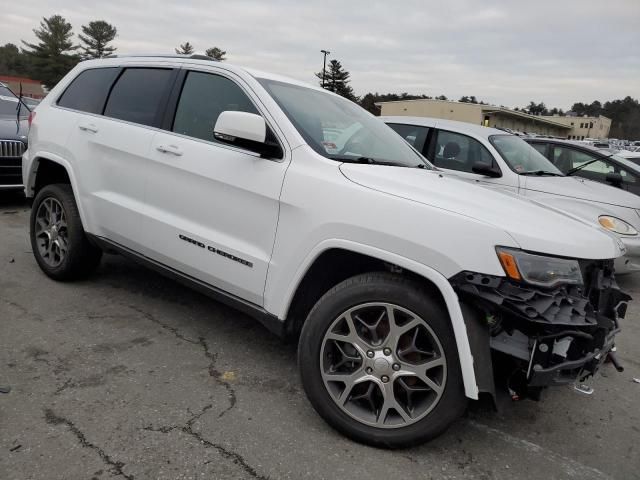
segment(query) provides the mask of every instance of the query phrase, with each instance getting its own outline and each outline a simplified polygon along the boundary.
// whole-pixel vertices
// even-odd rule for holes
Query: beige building
[[[542,117],[572,127],[568,134],[568,139],[583,140],[587,138],[598,139],[605,139],[609,137],[612,120],[603,116],[593,117],[583,116],[585,117],[573,116],[559,116],[555,115]]]
[[[498,128],[507,128],[515,131],[547,135],[564,138],[568,138],[573,127],[569,124],[557,120],[566,117],[559,117],[537,116],[496,106],[430,99],[419,99],[375,103],[381,108],[381,115],[430,117],[462,121],[470,123]]]

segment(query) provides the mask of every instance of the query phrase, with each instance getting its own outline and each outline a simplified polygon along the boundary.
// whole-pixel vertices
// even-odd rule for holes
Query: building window
[[[593,122],[590,122],[589,127],[589,128],[593,128]]]
[[[571,126],[574,126],[574,122],[571,122]]]
[[[582,123],[580,123],[580,127],[578,128],[583,128],[584,126],[584,124]]]
[[[582,135],[581,140],[584,140],[585,137],[583,136]]]

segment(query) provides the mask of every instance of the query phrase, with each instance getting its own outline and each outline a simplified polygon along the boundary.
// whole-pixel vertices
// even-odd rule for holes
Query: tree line
[[[72,25],[62,15],[54,15],[47,18],[43,17],[38,27],[32,30],[37,40],[34,44],[22,39],[20,47],[13,43],[8,43],[0,47],[0,74],[27,77],[39,80],[49,90],[80,61],[104,57],[114,54],[117,50],[112,43],[118,34],[117,27],[103,20],[93,20],[81,26],[81,33],[77,35],[79,42],[75,43]],[[217,47],[211,47],[206,50],[207,55],[220,61],[225,60],[227,52]],[[193,46],[187,41],[176,49],[176,53],[190,54],[194,52]]]
[[[61,14],[42,19],[38,27],[33,30],[38,42],[32,43],[22,40],[21,48],[11,42],[0,47],[0,74],[29,77],[41,81],[46,88],[50,89],[70,70],[80,61],[112,55],[116,50],[112,43],[118,34],[117,27],[103,20],[93,20],[81,26],[81,33],[77,36],[80,43],[75,43],[72,25]],[[380,115],[380,110],[375,104],[379,102],[420,99],[449,100],[445,95],[433,96],[422,94],[369,92],[358,98],[351,85],[351,76],[338,59],[331,59],[323,71],[314,73],[321,86],[358,104],[375,115]],[[573,105],[571,111],[579,116],[586,115],[592,116],[603,115],[612,119],[611,137],[634,139],[640,138],[640,105],[637,99],[628,96],[623,99],[609,101],[602,103],[596,100],[589,104],[578,102]],[[550,109],[542,102],[531,101],[527,106],[514,108],[519,111],[535,115],[565,115],[564,111],[556,107]],[[226,51],[214,46],[206,49],[206,55],[220,61],[226,60]],[[178,54],[193,54],[196,48],[188,41],[179,45],[174,51]],[[458,101],[464,103],[487,104],[473,95],[464,95]]]

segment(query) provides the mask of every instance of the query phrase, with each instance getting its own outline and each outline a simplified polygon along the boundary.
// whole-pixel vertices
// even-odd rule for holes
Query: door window
[[[248,97],[239,86],[232,81],[222,76],[198,72],[189,72],[186,78],[175,114],[172,131],[181,134],[213,142],[217,142],[214,136],[214,128],[219,115],[224,111],[239,111],[257,114],[259,113]]]
[[[164,102],[169,89],[173,71],[169,69],[149,68],[130,68],[125,70],[116,82],[109,97],[104,113],[105,116],[150,126],[159,126],[160,116],[164,110]]]
[[[110,88],[120,69],[111,67],[112,68],[101,68],[85,70],[78,75],[65,90],[57,102],[58,106],[96,114],[101,114]]]
[[[400,124],[387,124],[417,150],[422,153],[424,148],[427,137],[429,131],[428,127],[414,125]]]
[[[478,141],[468,136],[452,132],[440,130],[438,132],[435,147],[434,164],[439,167],[449,169],[472,173],[473,165],[477,162],[481,162],[495,165],[494,159],[487,149]]]
[[[541,143],[531,143],[530,145],[541,154],[548,158],[547,155],[547,144]]]

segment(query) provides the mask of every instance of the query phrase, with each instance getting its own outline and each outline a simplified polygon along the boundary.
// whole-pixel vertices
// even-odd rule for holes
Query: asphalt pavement
[[[106,255],[96,273],[86,280],[74,283],[56,283],[41,273],[33,257],[28,237],[28,208],[20,195],[0,194],[0,386],[11,386],[9,394],[0,394],[0,480],[48,479],[386,479],[640,479],[640,385],[632,380],[640,377],[640,276],[620,278],[619,283],[638,300],[631,303],[618,343],[619,357],[626,370],[619,374],[608,364],[589,384],[596,390],[589,397],[566,386],[546,391],[540,402],[526,401],[512,403],[499,413],[473,408],[441,437],[425,445],[405,450],[387,451],[356,444],[333,431],[316,414],[304,396],[298,377],[294,346],[284,344],[253,320],[119,256]]]

